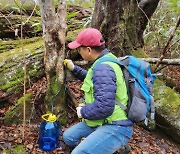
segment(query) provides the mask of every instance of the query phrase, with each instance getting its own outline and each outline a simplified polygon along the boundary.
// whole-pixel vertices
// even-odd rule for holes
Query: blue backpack
[[[149,115],[152,120],[154,119],[155,111],[153,93],[153,84],[156,77],[151,71],[150,66],[150,64],[133,56],[127,56],[120,60],[116,59],[112,57],[104,56],[95,64],[94,69],[100,64],[108,61],[116,63],[121,67],[125,80],[127,88],[128,94],[128,103],[127,107],[122,104],[120,103],[122,102],[117,102],[115,103],[121,107],[121,108],[127,112],[128,118],[129,119],[134,122],[139,122],[143,121],[147,126],[148,122],[147,116],[148,117],[149,117]]]

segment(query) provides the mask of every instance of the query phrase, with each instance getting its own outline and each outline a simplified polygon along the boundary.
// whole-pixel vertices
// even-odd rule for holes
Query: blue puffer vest
[[[112,62],[104,62],[101,64],[94,70],[94,67],[96,64],[102,57],[95,61],[91,67],[88,71],[85,79],[81,89],[84,91],[85,96],[85,100],[86,106],[82,108],[82,114],[84,118],[85,116],[85,121],[87,125],[92,127],[104,125],[102,124],[107,123],[113,124],[112,123],[117,121],[126,120],[127,118],[126,112],[119,107],[119,106],[115,104],[115,101],[121,102],[126,107],[128,98],[127,91],[125,83],[121,69],[118,65]],[[97,114],[102,114],[99,112],[107,112],[103,110],[103,106],[106,107],[109,105],[109,107],[113,106],[113,109],[109,115],[100,119],[98,118],[96,119],[92,117],[88,116],[88,112],[92,112],[89,110],[97,110]],[[94,91],[95,87],[98,87],[97,83],[98,84],[104,84],[104,89],[103,86],[98,86],[102,88],[101,89],[97,89]],[[116,58],[111,52],[103,56],[109,56],[115,58]],[[113,74],[115,79],[115,80],[111,82],[115,82],[112,84],[110,84],[111,79]],[[114,89],[114,94],[110,95],[113,91],[111,91],[111,86],[114,86],[115,91]],[[107,101],[109,104],[103,102],[104,101],[103,97],[107,97]],[[107,71],[102,68],[106,67],[111,70],[111,72]],[[103,76],[103,72],[107,72],[105,74],[105,78]],[[101,75],[97,76],[96,76],[99,72],[100,74]],[[101,99],[98,98],[102,98],[102,103],[101,100]],[[100,80],[104,79],[103,81]],[[101,81],[96,81],[99,80]],[[107,79],[107,84],[106,82]]]

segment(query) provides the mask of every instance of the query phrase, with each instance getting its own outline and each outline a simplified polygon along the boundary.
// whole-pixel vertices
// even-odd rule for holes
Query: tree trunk
[[[45,44],[45,50],[44,61],[46,74],[47,82],[47,87],[48,89],[46,95],[45,101],[47,109],[47,111],[53,112],[62,118],[60,119],[61,123],[67,122],[65,120],[65,98],[64,79],[64,75],[63,62],[65,55],[65,39],[67,26],[66,23],[66,8],[65,1],[61,0],[60,0],[58,5],[57,14],[55,11],[55,7],[53,3],[53,0],[40,0],[40,10],[42,18],[43,32],[43,36]]]
[[[102,31],[104,38],[105,38],[107,47],[117,56],[123,56],[131,53],[129,52],[131,51],[140,48],[144,45],[143,38],[143,33],[145,29],[148,22],[148,18],[150,18],[154,12],[157,7],[159,0],[133,0],[129,1],[125,0],[113,0],[115,1],[107,0],[97,0],[95,6],[95,8],[93,16],[92,27],[99,29]],[[104,17],[104,19],[101,18]]]

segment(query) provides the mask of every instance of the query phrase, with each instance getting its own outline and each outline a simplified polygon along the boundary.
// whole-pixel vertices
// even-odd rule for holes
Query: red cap
[[[75,49],[81,46],[85,46],[89,47],[100,46],[105,44],[105,41],[101,42],[100,40],[102,39],[102,35],[100,31],[96,29],[92,28],[89,28],[85,29],[79,33],[75,41],[72,42],[68,44],[68,47],[71,49]]]

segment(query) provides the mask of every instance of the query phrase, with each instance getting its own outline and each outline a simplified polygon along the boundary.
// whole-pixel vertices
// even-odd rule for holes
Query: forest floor
[[[40,154],[44,152],[38,147],[37,141],[39,135],[39,131],[40,121],[36,123],[30,123],[32,122],[27,123],[25,127],[22,126],[24,125],[13,125],[9,126],[5,125],[2,124],[2,119],[9,107],[5,107],[0,109],[0,153],[4,154],[9,153],[16,154],[16,152],[18,145],[24,147],[24,151],[20,152],[19,153],[19,150],[17,154],[21,153]],[[136,125],[134,125],[134,130],[132,138],[129,144],[132,150],[128,153],[131,154],[155,154],[153,153],[160,154],[179,154],[180,152],[180,146],[175,142],[169,138],[165,136],[162,132],[151,132],[143,128]],[[56,149],[52,152],[51,153],[58,154],[68,154],[67,149],[68,151],[68,147],[63,143],[62,139],[62,135],[64,131],[72,125],[80,121],[77,117],[73,103],[69,103],[67,107],[67,112],[68,122],[65,126],[61,126],[61,134],[59,139],[60,141],[61,147]],[[68,88],[75,99],[79,99],[82,95],[82,91],[80,91],[81,82],[79,81],[72,81],[67,84]],[[22,132],[24,131],[25,137],[23,141]],[[40,82],[46,83],[42,80],[37,84],[41,84]],[[45,153],[50,154],[50,152]]]

